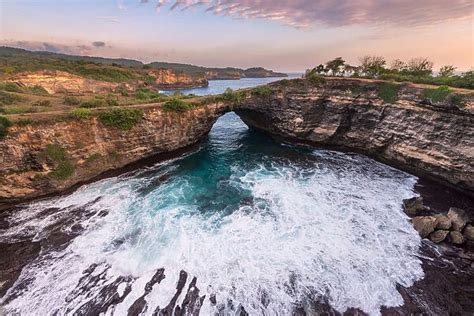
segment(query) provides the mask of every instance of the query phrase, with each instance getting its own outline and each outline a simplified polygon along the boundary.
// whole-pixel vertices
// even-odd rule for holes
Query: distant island
[[[54,76],[65,77],[77,76],[85,79],[128,86],[135,88],[145,86],[158,89],[177,88],[187,88],[207,86],[209,80],[219,80],[250,78],[281,77],[287,77],[286,73],[280,73],[260,67],[244,69],[230,67],[224,68],[211,68],[187,64],[160,62],[154,62],[146,64],[136,60],[120,58],[109,58],[71,55],[41,51],[30,51],[17,48],[2,46],[0,50],[0,80],[19,78],[26,82],[45,76],[49,77],[49,82]]]

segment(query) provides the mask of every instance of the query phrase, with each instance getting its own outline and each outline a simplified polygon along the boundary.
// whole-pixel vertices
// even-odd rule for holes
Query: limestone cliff
[[[435,101],[426,96],[433,95],[439,99],[439,93],[433,93],[432,87],[348,79],[328,79],[316,82],[302,80],[286,80],[266,86],[244,91],[239,98],[223,98],[229,103],[216,102],[219,98],[208,98],[208,103],[180,113],[162,111],[160,104],[133,106],[144,110],[143,118],[128,131],[105,126],[95,117],[79,121],[62,117],[57,113],[34,113],[34,124],[25,126],[13,125],[5,138],[0,139],[0,204],[61,191],[81,182],[87,181],[103,173],[160,153],[168,153],[198,142],[207,134],[218,117],[233,109],[247,125],[264,131],[277,138],[312,146],[321,146],[360,152],[418,175],[423,175],[465,191],[474,195],[474,94],[469,91],[458,91]],[[62,170],[58,170],[58,161],[62,162]]]
[[[161,153],[167,153],[198,142],[207,134],[218,117],[228,110],[224,104],[211,104],[180,113],[162,111],[161,106],[144,107],[143,119],[129,130],[122,130],[105,126],[96,117],[79,121],[70,119],[45,117],[41,119],[37,117],[34,125],[10,127],[8,136],[0,141],[0,204],[61,191],[81,182],[86,181],[106,171],[119,168],[141,159]],[[52,176],[55,167],[53,161],[58,154],[74,169],[68,178],[59,178]],[[48,147],[52,152],[48,154]]]
[[[274,136],[295,142],[318,146],[324,146],[360,152],[413,173],[438,180],[474,194],[474,94],[467,91],[457,91],[441,101],[435,102],[428,97],[434,90],[421,86],[359,80],[337,79],[327,79],[315,84],[304,80],[285,81],[271,85],[272,90],[266,95],[256,94],[246,99],[236,111],[247,125],[264,131]],[[385,102],[383,98],[394,98]]]
[[[155,86],[162,88],[180,88],[199,87],[203,87],[208,86],[208,81],[205,76],[195,75],[190,75],[182,72],[178,72],[170,69],[156,69],[158,70],[153,70],[148,73],[151,76],[155,78]]]

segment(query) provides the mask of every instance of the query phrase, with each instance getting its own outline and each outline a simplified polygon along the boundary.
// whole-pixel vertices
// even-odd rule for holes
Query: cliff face
[[[168,153],[198,142],[207,134],[218,117],[231,110],[235,111],[248,126],[262,130],[277,138],[308,145],[329,147],[360,152],[418,175],[426,176],[474,194],[474,94],[459,91],[438,102],[433,102],[426,98],[426,88],[412,85],[398,85],[360,80],[329,79],[315,84],[304,80],[287,80],[245,92],[241,102],[237,104],[212,103],[179,113],[162,111],[159,104],[135,106],[144,110],[143,118],[128,131],[105,126],[95,118],[78,121],[58,117],[58,113],[35,114],[34,124],[25,126],[13,125],[5,138],[0,139],[0,204],[61,191],[81,182],[89,180],[103,173],[160,153]]]
[[[426,88],[409,85],[390,85],[388,90],[395,91],[395,95],[387,95],[395,99],[387,103],[381,98],[386,92],[388,84],[358,80],[335,79],[313,84],[300,80],[271,85],[273,92],[265,96],[257,95],[246,99],[236,112],[247,125],[264,131],[274,136],[298,143],[339,148],[360,152],[413,173],[430,177],[474,194],[474,94],[463,94],[460,98],[451,96],[437,103],[433,102],[426,98]],[[463,104],[452,105],[461,99]]]
[[[193,76],[181,72],[177,72],[170,69],[159,69],[157,70],[152,70],[148,74],[156,78],[155,83],[157,87],[164,88],[178,88],[197,87],[208,86],[208,82],[206,77],[197,75]]]
[[[106,171],[116,169],[152,155],[170,152],[198,142],[207,134],[218,117],[228,110],[224,104],[211,104],[182,113],[164,112],[158,107],[145,108],[143,119],[130,130],[122,130],[105,126],[95,118],[81,121],[47,119],[28,126],[14,126],[10,128],[8,136],[0,141],[0,203],[35,197],[64,190],[79,182],[86,181]],[[72,171],[72,175],[63,177]]]
[[[80,94],[83,93],[95,93],[107,91],[111,91],[119,85],[114,83],[89,79],[61,71],[40,71],[38,72],[27,72],[16,75],[8,80],[8,81],[16,83],[21,86],[32,87],[38,85],[44,88],[49,94],[64,93]]]

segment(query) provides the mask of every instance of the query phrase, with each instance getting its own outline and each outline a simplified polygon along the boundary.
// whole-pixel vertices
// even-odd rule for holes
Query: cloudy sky
[[[474,49],[474,6],[472,0],[99,0],[0,0],[0,44],[35,50],[43,50],[75,54],[135,58],[146,62],[153,61],[182,62],[210,66],[229,66],[248,67],[257,65],[283,71],[300,71],[340,55],[353,64],[357,64],[359,57],[366,54],[384,55],[389,61],[396,58],[428,57],[435,62],[436,67],[446,64],[454,64],[461,70],[473,69]]]

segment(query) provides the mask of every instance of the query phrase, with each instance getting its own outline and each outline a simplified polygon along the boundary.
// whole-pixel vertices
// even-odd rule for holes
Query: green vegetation
[[[63,103],[66,105],[72,106],[76,106],[80,104],[81,102],[82,101],[78,98],[73,96],[66,96],[64,99]]]
[[[459,75],[454,74],[456,67],[449,65],[442,66],[437,76],[433,76],[433,62],[425,58],[413,58],[407,61],[395,60],[388,66],[384,57],[368,55],[361,57],[359,66],[353,66],[348,64],[340,57],[330,61],[325,64],[321,64],[313,68],[306,71],[306,78],[309,79],[317,75],[322,76],[328,75],[335,76],[346,76],[358,78],[367,78],[387,80],[402,82],[408,82],[457,87],[461,88],[474,89],[474,71],[468,71]]]
[[[446,100],[447,98],[451,93],[449,87],[445,86],[440,86],[439,88],[435,89],[425,89],[423,92],[423,97],[430,100],[435,103],[441,102]]]
[[[11,92],[22,93],[23,91],[23,90],[18,84],[10,82],[3,82],[1,83],[0,84],[0,90]]]
[[[50,144],[44,149],[43,154],[43,156],[55,162],[57,162],[65,160],[67,156],[67,152],[65,148],[58,144]]]
[[[26,99],[22,97],[15,94],[9,93],[2,91],[0,91],[0,105],[9,105],[20,102],[25,101]]]
[[[223,94],[217,99],[219,99],[226,102],[230,102],[234,104],[240,104],[245,96],[245,92],[241,91],[233,91],[231,88],[227,88]]]
[[[171,112],[184,112],[188,110],[193,108],[193,105],[180,99],[174,98],[165,103],[162,108],[166,111]]]
[[[135,91],[134,96],[136,99],[141,100],[150,100],[155,99],[161,96],[160,94],[145,88],[142,88]]]
[[[321,75],[317,73],[315,69],[310,70],[306,71],[305,75],[305,79],[306,79],[312,83],[315,84],[320,84],[325,82],[325,79]]]
[[[114,108],[114,109],[107,111],[99,113],[98,117],[102,124],[106,125],[106,126],[115,128],[123,130],[129,130],[142,119],[143,115],[143,111],[138,109],[118,108]]]
[[[24,126],[31,125],[33,122],[34,121],[30,118],[21,118],[17,120],[13,123],[19,126]]]
[[[98,160],[102,157],[99,153],[95,153],[91,155],[86,158],[85,161],[86,164],[90,164]]]
[[[271,87],[267,86],[259,86],[251,90],[252,95],[259,97],[267,97],[271,96],[272,92],[273,92]]]
[[[8,129],[11,125],[12,127],[12,123],[8,118],[1,116],[0,116],[0,139],[5,137],[8,133]]]
[[[86,101],[81,102],[80,106],[78,107],[85,108],[93,108],[102,107],[106,106],[106,101],[101,97],[95,96],[94,98]]]
[[[387,103],[394,103],[397,101],[398,97],[398,92],[400,88],[400,85],[387,83],[381,83],[379,87],[378,92],[378,96],[382,99]]]
[[[466,106],[464,98],[464,96],[459,94],[452,94],[449,96],[450,102],[451,104],[459,108],[463,108]]]
[[[15,114],[32,113],[36,112],[38,111],[34,108],[18,106],[13,107],[5,108],[4,111],[5,114]]]
[[[74,174],[75,168],[73,164],[68,160],[64,161],[61,161],[54,170],[49,173],[49,175],[60,180],[65,180],[72,176]]]
[[[65,148],[58,144],[48,144],[41,154],[42,157],[46,159],[55,166],[54,170],[49,173],[48,175],[61,180],[65,180],[74,174],[75,168],[71,161],[69,160],[67,152]]]
[[[37,100],[39,101],[35,101],[32,105],[32,106],[43,107],[50,107],[51,105],[51,101],[47,100]]]
[[[77,108],[72,110],[71,114],[74,119],[81,120],[90,119],[88,118],[92,117],[92,111],[88,108]]]
[[[33,94],[40,95],[49,95],[48,91],[46,89],[39,85],[34,85],[34,86],[26,88],[27,91]]]

